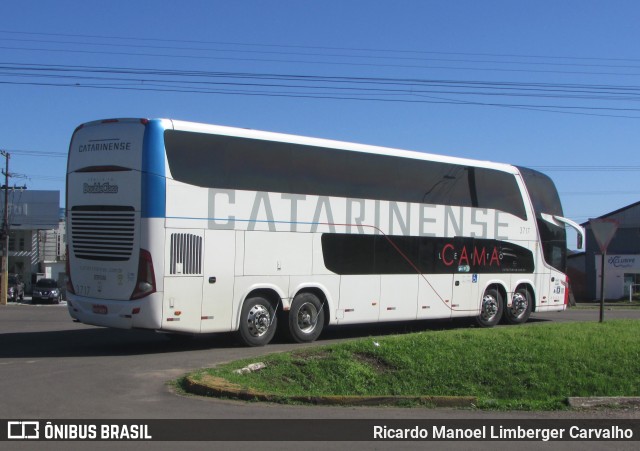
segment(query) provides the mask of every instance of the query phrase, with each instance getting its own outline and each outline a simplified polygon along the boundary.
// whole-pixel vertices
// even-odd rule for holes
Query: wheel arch
[[[249,287],[241,297],[235,312],[236,317],[234,322],[235,326],[233,330],[239,330],[242,308],[247,300],[253,297],[262,297],[268,300],[276,313],[283,310],[283,304],[286,298],[286,296],[282,290],[275,285],[256,285]]]
[[[529,297],[532,307],[531,311],[536,311],[537,302],[537,298],[535,290],[533,284],[529,281],[519,281],[512,293],[516,293],[519,289],[525,289]]]
[[[499,280],[492,280],[486,284],[484,289],[481,294],[480,298],[480,302],[482,302],[482,298],[487,291],[491,289],[496,289],[502,297],[503,302],[505,306],[508,298],[508,291],[503,282]]]

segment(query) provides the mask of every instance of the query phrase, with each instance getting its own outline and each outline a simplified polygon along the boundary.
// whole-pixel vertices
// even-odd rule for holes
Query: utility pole
[[[1,282],[0,305],[7,305],[8,283],[8,270],[9,226],[8,202],[9,178],[9,163],[10,155],[8,152],[0,150],[0,155],[4,156],[6,161],[4,175],[5,173],[4,200],[4,214],[2,228],[1,232],[3,245],[2,243],[3,251],[1,261]]]

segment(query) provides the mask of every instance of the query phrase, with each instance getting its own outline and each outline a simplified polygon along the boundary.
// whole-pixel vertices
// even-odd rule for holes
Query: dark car
[[[7,300],[14,302],[23,301],[24,297],[24,284],[20,276],[16,274],[9,274],[8,279],[8,285]]]
[[[60,290],[57,283],[54,279],[43,278],[43,279],[38,280],[33,288],[32,303],[45,302],[53,303],[57,304],[60,302],[61,296]]]

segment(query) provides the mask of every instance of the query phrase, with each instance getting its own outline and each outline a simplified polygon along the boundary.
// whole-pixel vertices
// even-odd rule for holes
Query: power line
[[[635,165],[615,166],[603,166],[598,166],[526,166],[528,167],[545,172],[635,172],[640,171],[640,166]]]
[[[32,81],[0,80],[0,84],[77,88],[229,95],[259,96],[388,102],[462,105],[520,108],[551,112],[632,118],[640,117],[629,113],[640,113],[640,107],[623,107],[565,104],[514,103],[476,100],[463,100],[432,96],[427,94],[442,94],[466,97],[520,97],[538,100],[551,98],[566,101],[581,101],[585,100],[637,102],[640,98],[640,87],[634,86],[486,82],[463,80],[438,80],[402,78],[338,77],[307,75],[218,72],[187,71],[127,68],[1,63],[0,75],[19,80],[26,78]]]
[[[8,151],[12,154],[16,155],[20,155],[32,157],[42,157],[63,158],[67,158],[68,152],[61,153],[63,152],[43,151],[27,150],[23,150],[9,149]]]
[[[565,110],[552,112],[565,112],[577,114],[586,114],[574,112],[570,110],[601,111],[640,112],[640,108],[623,108],[549,105],[513,104],[490,102],[465,102],[449,100],[433,100],[377,98],[371,97],[366,98],[342,95],[313,94],[315,93],[301,94],[274,92],[268,92],[218,89],[214,90],[208,90],[192,88],[179,88],[146,87],[142,84],[138,87],[111,85],[99,85],[52,83],[20,82],[0,82],[0,84],[75,88],[120,90],[162,92],[169,92],[203,94],[258,96],[289,98],[300,98],[334,100],[345,100],[425,104],[447,104],[451,105],[460,104],[480,106],[507,107],[538,109],[548,112],[552,109]],[[595,116],[640,119],[640,116],[603,114],[591,114]]]
[[[65,41],[59,41],[48,39],[33,39],[5,38],[4,41],[11,41],[23,43],[38,43],[89,46],[150,49],[159,50],[173,50],[203,52],[229,52],[249,54],[262,54],[311,57],[315,56],[339,58],[408,61],[432,61],[462,63],[496,64],[509,65],[530,65],[568,67],[590,67],[628,69],[640,69],[640,65],[628,65],[594,64],[540,61],[541,58],[553,58],[551,57],[540,57],[518,56],[518,58],[536,59],[533,62],[495,59],[491,60],[467,59],[434,57],[429,55],[460,55],[436,52],[388,51],[376,50],[374,55],[368,55],[348,53],[311,53],[310,50],[319,50],[313,48],[301,47],[299,52],[288,51],[231,49],[227,48],[211,48],[175,46],[165,46],[138,44],[122,44],[111,42]],[[386,53],[390,52],[404,54],[409,53],[420,54],[423,56],[408,56],[378,55],[382,52]],[[341,49],[336,48],[332,49],[345,52],[362,51],[374,52],[374,50]],[[498,58],[513,57],[515,55],[490,55]],[[240,44],[218,43],[216,45],[228,46],[233,45],[237,46]],[[469,56],[489,56],[484,54],[465,54]],[[26,50],[42,50],[37,48],[20,48]],[[244,46],[257,46],[257,44],[244,44]],[[156,54],[145,54],[145,56],[160,56]],[[574,58],[574,60],[584,60],[584,58]],[[270,46],[272,47],[281,48],[280,46]]]
[[[613,190],[608,191],[582,191],[562,192],[558,193],[562,196],[583,196],[604,195],[608,196],[609,195],[640,195],[640,190],[635,191]]]
[[[640,111],[634,104],[640,99],[640,87],[598,84],[544,83],[523,83],[504,81],[449,80],[250,73],[57,65],[2,63],[0,75],[2,84],[66,88],[75,88],[224,95],[263,96],[271,97],[477,106],[531,110],[539,112],[638,119]],[[279,63],[308,63],[317,64],[465,70],[542,72],[599,75],[640,75],[640,72],[626,73],[539,70],[535,68],[512,69],[478,66],[487,64],[568,67],[593,67],[611,69],[640,69],[640,59],[449,52],[415,50],[309,46],[285,44],[185,40],[0,30],[1,34],[9,35],[3,40],[29,44],[47,43],[48,48],[18,47],[0,47],[24,51],[68,52],[141,57],[226,59],[236,61]],[[180,54],[129,52],[109,52],[81,49],[88,46],[180,51]],[[378,64],[384,61],[417,61],[474,64],[474,67],[425,65]],[[488,100],[502,98],[519,98],[535,101],[551,99],[574,103],[528,103]],[[241,54],[306,57],[302,59],[242,58]],[[603,105],[602,102],[632,102],[628,107]],[[321,62],[315,57],[339,59]],[[197,51],[200,55],[187,55],[185,51]],[[584,101],[595,101],[602,105],[588,104]],[[223,56],[231,51],[235,56]],[[615,61],[628,64],[610,64]],[[378,62],[365,62],[367,58]]]
[[[614,72],[607,72],[555,70],[547,70],[527,68],[518,69],[509,68],[458,66],[395,64],[365,63],[367,62],[315,60],[287,59],[251,58],[234,57],[152,53],[103,51],[68,49],[35,48],[0,46],[0,49],[26,51],[67,53],[118,56],[146,57],[184,59],[209,60],[218,60],[240,62],[263,63],[280,63],[314,65],[339,66],[414,69],[447,70],[481,71],[486,72],[500,72],[552,74],[585,75],[630,76],[639,76],[640,72],[630,72],[626,73]],[[540,65],[540,63],[519,63],[523,64],[535,64]]]
[[[448,87],[455,86],[467,88],[488,88],[507,91],[517,89],[538,92],[571,92],[587,94],[609,94],[640,95],[640,85],[621,85],[529,82],[457,80],[450,79],[402,78],[350,76],[331,76],[327,75],[242,72],[205,71],[145,68],[47,64],[37,64],[2,62],[0,68],[9,72],[4,75],[10,75],[14,72],[21,75],[56,73],[83,73],[135,76],[167,76],[184,77],[189,79],[206,78],[226,78],[291,81],[312,83],[311,82],[367,84],[402,86],[424,85],[438,87]]]
[[[581,57],[569,55],[537,55],[515,54],[457,52],[430,51],[422,50],[396,49],[389,48],[385,49],[377,48],[354,47],[317,46],[290,44],[278,44],[222,41],[192,40],[169,39],[165,38],[129,37],[102,35],[58,33],[28,32],[22,31],[0,30],[0,33],[18,35],[76,38],[81,40],[78,44],[86,44],[86,39],[121,40],[147,42],[155,42],[187,44],[233,46],[243,47],[272,48],[311,50],[320,50],[354,52],[388,53],[422,55],[451,55],[477,57],[520,58],[539,59],[583,61],[612,61],[640,63],[640,59],[634,58],[588,57]],[[184,49],[182,46],[177,49]]]
[[[285,88],[324,90],[340,90],[355,93],[380,93],[414,95],[429,93],[487,96],[545,98],[624,101],[640,101],[640,87],[576,85],[546,85],[526,83],[482,82],[451,80],[381,79],[365,79],[354,77],[325,77],[264,74],[204,73],[195,74],[191,71],[167,73],[167,71],[123,69],[87,68],[77,69],[72,66],[65,67],[41,67],[0,65],[0,69],[7,71],[0,74],[20,78],[50,78],[76,80],[90,80],[110,82],[186,84],[197,86],[231,86]],[[106,76],[104,74],[153,77],[168,75],[187,78],[187,80],[171,79],[147,79]],[[227,81],[219,81],[191,80],[195,78],[230,79]],[[274,80],[295,82],[295,84],[273,83]],[[231,81],[236,80],[257,80],[263,83]],[[308,83],[329,83],[329,85],[312,85]],[[89,76],[84,73],[97,74],[100,76]],[[376,86],[380,87],[364,87],[359,85]],[[58,72],[70,75],[59,75]],[[75,71],[79,75],[71,75]]]
[[[601,72],[587,71],[543,70],[535,68],[543,66],[561,68],[584,68],[626,70],[640,69],[640,59],[625,58],[580,57],[574,56],[509,54],[429,51],[420,50],[338,47],[238,42],[186,40],[58,33],[31,32],[0,30],[1,34],[9,35],[3,41],[12,41],[21,44],[46,44],[46,47],[17,47],[5,46],[0,48],[9,50],[48,52],[59,52],[161,58],[183,58],[278,63],[338,65],[457,70],[508,71],[534,73],[557,73],[620,76],[638,76],[640,72]],[[167,50],[181,53],[117,52],[91,49],[87,47],[112,47],[128,49]],[[454,66],[418,65],[397,64],[410,61],[428,63],[452,63]],[[279,58],[241,58],[236,55],[267,55]],[[536,66],[518,69],[503,66]],[[302,57],[304,59],[284,59],[279,57]],[[471,64],[476,66],[456,66],[458,64]],[[503,67],[481,67],[490,64]],[[221,56],[232,52],[235,56]],[[330,60],[317,60],[318,56]],[[380,64],[388,60],[391,64]],[[53,38],[66,38],[61,40]]]

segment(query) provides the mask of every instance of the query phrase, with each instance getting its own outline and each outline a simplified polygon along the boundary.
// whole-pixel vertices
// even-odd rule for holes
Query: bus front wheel
[[[488,288],[483,295],[480,314],[476,318],[477,324],[482,327],[492,327],[498,324],[503,314],[503,301],[500,292],[494,288]]]
[[[277,319],[275,310],[271,303],[265,298],[259,296],[247,299],[244,304],[241,313],[239,332],[240,339],[247,345],[255,347],[267,345],[272,339],[275,333],[277,325]]]
[[[297,294],[294,298],[289,313],[289,334],[293,340],[299,343],[311,342],[317,339],[322,331],[324,324],[324,314],[323,305],[315,294],[307,292]]]

